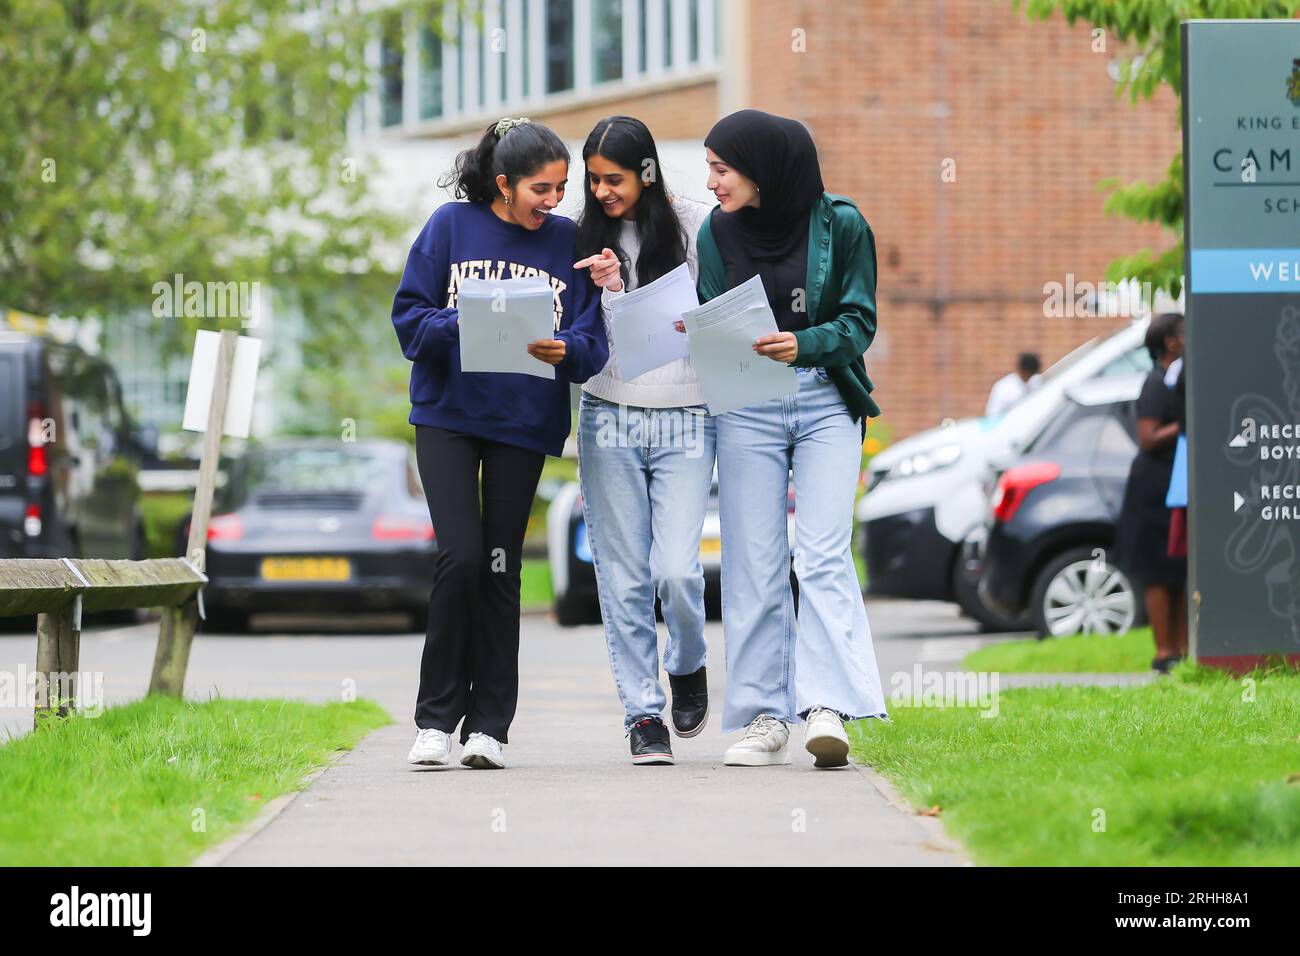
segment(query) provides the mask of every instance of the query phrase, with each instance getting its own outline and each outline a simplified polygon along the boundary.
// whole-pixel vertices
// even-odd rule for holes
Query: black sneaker
[[[708,715],[708,696],[706,674],[706,668],[702,666],[695,673],[680,676],[668,675],[672,692],[671,712],[674,728],[678,736],[685,738],[693,737],[701,732],[705,725]]]
[[[1176,655],[1168,657],[1157,657],[1152,662],[1151,669],[1157,673],[1166,675],[1170,673],[1176,664],[1182,660],[1181,656]]]
[[[648,716],[640,719],[631,726],[629,734],[632,760],[634,764],[673,764],[674,760],[667,728],[659,716]]]

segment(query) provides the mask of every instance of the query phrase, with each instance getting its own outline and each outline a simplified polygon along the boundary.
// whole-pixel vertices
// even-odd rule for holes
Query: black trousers
[[[520,578],[523,538],[545,457],[542,453],[449,430],[416,425],[417,462],[436,537],[437,553],[415,716],[416,726],[453,733],[459,723],[462,744],[476,731],[505,743],[516,710],[518,691],[518,656],[520,625]]]

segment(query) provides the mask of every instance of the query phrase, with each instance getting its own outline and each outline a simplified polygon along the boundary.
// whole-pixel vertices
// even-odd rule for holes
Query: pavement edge
[[[219,844],[203,852],[189,865],[193,867],[214,867],[219,866],[245,844],[264,829],[282,813],[322,775],[352,751],[341,750],[331,755],[327,763],[304,776],[298,788],[273,798],[249,824]]]
[[[870,766],[851,760],[851,764],[862,776],[866,778],[881,795],[894,809],[912,819],[922,830],[933,848],[956,856],[958,865],[967,866],[975,865],[964,847],[947,833],[943,823],[938,817],[924,815],[907,802],[887,778]]]

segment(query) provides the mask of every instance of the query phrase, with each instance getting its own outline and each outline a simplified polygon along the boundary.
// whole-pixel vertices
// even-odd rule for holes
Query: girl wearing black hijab
[[[697,235],[700,296],[704,302],[759,275],[779,330],[754,342],[756,354],[797,368],[798,393],[716,416],[716,434],[723,547],[723,614],[727,669],[723,732],[745,729],[744,737],[726,751],[725,764],[755,766],[789,763],[789,723],[806,720],[805,745],[820,768],[847,764],[846,720],[887,716],[872,641],[851,549],[853,510],[867,417],[879,415],[862,357],[876,330],[874,235],[852,200],[825,192],[813,139],[800,122],[754,110],[743,110],[719,120],[705,140],[710,187],[719,202]],[[795,541],[792,553],[787,535],[787,494],[792,471],[795,496]],[[797,633],[789,575],[792,565],[800,590]]]

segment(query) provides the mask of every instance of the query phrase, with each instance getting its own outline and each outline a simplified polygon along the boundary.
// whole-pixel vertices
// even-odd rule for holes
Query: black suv
[[[1001,473],[992,497],[986,538],[969,543],[968,566],[976,571],[980,598],[1000,613],[1016,616],[1029,611],[1040,638],[1077,633],[1120,633],[1142,622],[1141,603],[1125,575],[1112,563],[1110,551],[1130,466],[1137,453],[1135,405],[1144,374],[1086,382],[1069,391],[1066,406],[1017,460]]]

